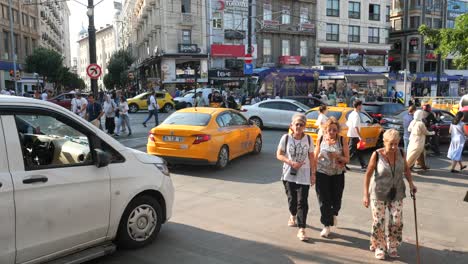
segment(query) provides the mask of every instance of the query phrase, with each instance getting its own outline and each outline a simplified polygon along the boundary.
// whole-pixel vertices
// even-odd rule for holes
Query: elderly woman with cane
[[[370,250],[375,252],[375,258],[382,260],[385,259],[385,251],[391,258],[398,258],[397,247],[401,244],[402,240],[403,220],[402,222],[403,200],[405,197],[405,184],[403,180],[403,175],[405,176],[413,193],[417,190],[413,183],[412,176],[403,151],[398,147],[400,140],[400,136],[398,131],[394,129],[390,129],[383,134],[384,148],[378,149],[372,154],[365,177],[363,203],[366,208],[371,205],[373,221],[370,242]],[[385,227],[386,209],[389,211],[388,232],[386,236]]]

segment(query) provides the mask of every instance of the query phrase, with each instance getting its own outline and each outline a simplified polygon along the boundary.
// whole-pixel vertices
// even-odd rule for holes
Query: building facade
[[[390,0],[357,0],[353,1],[335,0],[325,0],[323,1],[317,1],[317,47],[315,61],[316,65],[334,66],[338,69],[348,69],[361,71],[382,72],[388,72],[388,53],[390,46],[388,43],[390,23]]]
[[[206,1],[200,0],[177,0],[173,1],[163,0],[135,0],[132,6],[124,5],[122,14],[130,14],[129,22],[124,24],[124,40],[126,36],[125,32],[130,33],[127,40],[123,41],[130,46],[137,60],[135,66],[138,85],[137,89],[152,89],[160,85],[169,91],[174,91],[176,87],[183,89],[188,89],[198,86],[206,85],[208,81],[207,27],[206,16]]]
[[[113,25],[108,24],[104,27],[99,28],[96,32],[96,63],[100,66],[102,70],[102,74],[98,80],[98,89],[107,90],[103,83],[104,76],[107,72],[107,66],[110,59],[113,53],[117,50],[115,38],[115,31]],[[77,63],[78,74],[85,82],[87,87],[90,87],[90,79],[87,75],[86,70],[90,63],[89,56],[89,42],[88,35],[87,31],[83,29],[80,33],[80,37],[78,41],[78,56]]]
[[[14,90],[18,93],[26,91],[25,86],[29,86],[29,91],[32,86],[32,80],[26,76],[23,71],[26,57],[31,54],[34,48],[38,47],[40,38],[39,31],[39,14],[37,5],[22,5],[19,0],[12,1],[14,41],[14,48],[12,47],[10,31],[9,8],[8,0],[0,0],[0,90],[8,89],[9,90]],[[10,73],[13,69],[13,55],[16,54],[17,69],[22,72],[17,75],[18,87],[14,87],[14,76],[10,76]]]
[[[258,46],[258,58],[256,62],[256,67],[295,66],[310,66],[315,64],[316,40],[317,29],[316,19],[315,19],[319,1],[313,0],[301,0],[297,1],[285,0],[276,1],[272,0],[256,1],[256,22],[255,35]]]

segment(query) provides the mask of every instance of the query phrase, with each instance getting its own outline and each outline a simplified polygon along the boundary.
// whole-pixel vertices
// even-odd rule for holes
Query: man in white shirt
[[[350,139],[349,143],[350,159],[356,156],[358,157],[361,167],[364,170],[368,167],[363,158],[361,150],[357,149],[358,142],[362,139],[360,131],[361,123],[360,113],[362,108],[362,102],[359,100],[355,100],[353,104],[354,109],[349,116],[347,122],[348,130],[347,135]]]
[[[44,90],[41,96],[41,99],[45,101],[49,100],[48,99],[48,95],[47,90]]]
[[[148,107],[149,114],[145,121],[142,123],[144,127],[146,127],[146,123],[150,120],[153,115],[155,116],[155,127],[158,126],[159,122],[158,121],[158,114],[159,106],[156,100],[155,94],[154,89],[152,92],[151,90]]]
[[[86,99],[82,97],[81,92],[79,92],[79,91],[75,93],[75,98],[73,99],[72,100],[71,104],[72,112],[78,115],[83,118],[86,116],[86,112],[87,106],[88,103]]]

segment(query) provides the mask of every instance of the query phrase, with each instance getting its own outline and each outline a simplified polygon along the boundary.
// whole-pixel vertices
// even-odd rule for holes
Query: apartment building
[[[390,24],[390,10],[391,8],[389,0],[356,0],[352,1],[336,0],[326,0],[322,1],[317,1],[317,14],[316,18],[317,28],[317,47],[315,61],[315,65],[332,65],[339,69],[348,69],[361,71],[382,72],[388,72],[388,53],[390,46],[388,43]]]
[[[136,78],[140,81],[140,89],[150,89],[160,85],[169,91],[173,91],[177,87],[184,89],[207,84],[208,80],[207,30],[206,13],[206,1],[200,0],[135,0],[131,6],[124,5],[122,14],[130,15],[124,25],[124,43],[131,47],[137,60],[135,67],[137,71]]]
[[[12,45],[10,31],[9,0],[0,0],[0,90],[8,89],[9,90],[16,90],[16,92],[22,92],[21,83],[26,82],[26,78],[17,80],[19,84],[17,88],[14,87],[14,77],[10,77],[10,71],[13,70],[13,57],[16,53],[17,70],[23,71],[26,57],[31,54],[34,48],[38,47],[40,37],[39,32],[38,9],[36,5],[23,5],[19,0],[14,0],[12,8],[13,14],[14,48]]]
[[[316,40],[317,29],[316,16],[319,1],[313,0],[298,0],[300,1],[284,0],[275,1],[273,0],[256,1],[256,20],[255,35],[258,46],[258,58],[256,62],[257,67],[269,67],[280,66],[287,67],[310,66],[315,64]]]

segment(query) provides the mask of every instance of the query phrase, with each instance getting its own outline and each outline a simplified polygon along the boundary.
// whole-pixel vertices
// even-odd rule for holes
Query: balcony
[[[190,13],[182,13],[181,15],[181,19],[180,23],[181,25],[192,26],[194,25],[194,19],[192,14]]]

